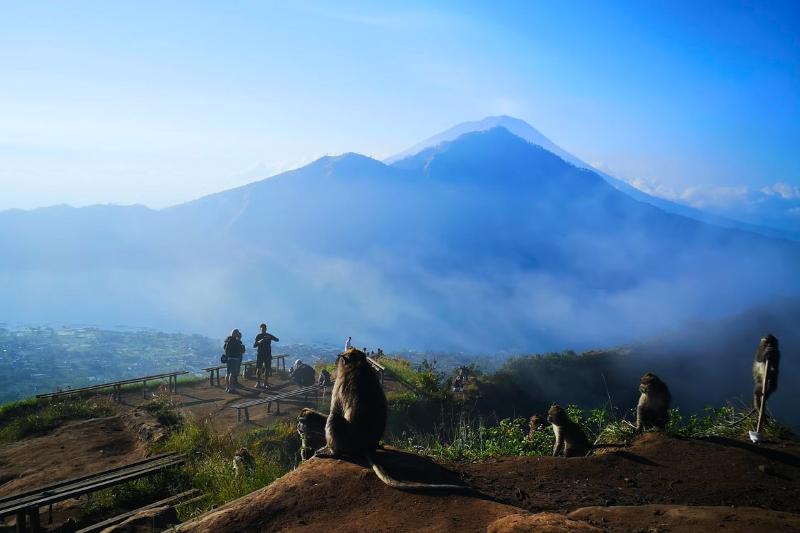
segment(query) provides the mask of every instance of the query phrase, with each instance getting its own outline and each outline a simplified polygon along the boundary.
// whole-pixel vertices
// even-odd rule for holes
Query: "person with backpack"
[[[267,333],[267,324],[263,323],[260,326],[260,332],[256,337],[253,347],[257,349],[257,358],[256,362],[257,378],[256,389],[267,388],[268,377],[272,374],[272,362],[271,341],[279,342],[279,338]]]
[[[238,381],[242,359],[246,349],[244,345],[241,341],[242,335],[238,329],[234,329],[224,342],[224,353],[226,360],[227,367],[226,386],[225,392],[230,393],[237,393]]]
[[[315,373],[313,367],[309,366],[298,359],[290,369],[290,380],[291,380],[301,387],[309,386],[315,384]]]

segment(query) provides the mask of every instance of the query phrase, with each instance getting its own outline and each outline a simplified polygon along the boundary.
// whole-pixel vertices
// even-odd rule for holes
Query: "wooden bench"
[[[227,369],[227,365],[218,365],[211,367],[203,368],[202,370],[209,373],[209,380],[210,386],[219,386],[221,381],[220,376],[220,371],[223,369]],[[250,360],[241,362],[240,370],[246,378],[253,377],[257,360]]]
[[[216,378],[216,385],[219,386],[220,384],[220,380],[219,371],[222,369],[226,369],[227,365],[212,366],[214,367],[203,368],[202,370],[209,373],[210,386],[215,386],[215,376]]]
[[[385,367],[379,363],[373,358],[368,356],[367,359],[371,366],[375,369],[378,374],[380,382],[383,386],[384,381]]]
[[[177,376],[190,373],[187,371],[176,371],[171,372],[128,379],[73,389],[64,390],[41,394],[36,395],[37,398],[55,398],[110,388],[113,389],[113,397],[117,402],[121,401],[121,392],[123,386],[133,384],[142,383],[142,390],[143,398],[146,398],[146,386],[148,381],[153,381],[168,378],[169,383],[168,388],[170,394],[177,392]]]
[[[276,370],[285,374],[286,372],[286,358],[290,356],[287,354],[280,354],[272,357],[273,362]]]
[[[242,362],[241,367],[241,374],[246,378],[251,378],[255,375],[255,371],[256,367],[255,367],[257,360],[251,360]]]
[[[276,410],[275,414],[280,414],[280,402],[287,399],[296,398],[302,396],[307,403],[309,397],[312,393],[315,397],[324,396],[327,387],[316,384],[297,389],[276,394],[240,403],[229,407],[237,410],[237,421],[242,422],[242,412],[244,412],[246,422],[250,420],[249,415],[249,408],[266,404],[266,412],[271,413],[271,403],[276,402]]]
[[[199,498],[204,497],[198,489],[191,489],[186,491],[164,499],[113,517],[93,525],[80,529],[75,533],[93,533],[101,531],[109,527],[116,525],[141,512],[163,506],[177,504],[181,505],[189,501],[195,501]],[[185,499],[190,498],[190,500]]]
[[[40,521],[40,507],[49,507],[51,521],[53,504],[118,485],[157,473],[169,467],[175,466],[184,462],[184,457],[178,454],[166,453],[125,465],[41,487],[32,490],[14,494],[0,498],[0,518],[16,516],[16,532],[23,533],[29,528],[34,533],[42,531]]]

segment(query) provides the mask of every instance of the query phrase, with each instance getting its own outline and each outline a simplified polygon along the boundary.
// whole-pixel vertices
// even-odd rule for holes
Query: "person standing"
[[[257,383],[256,388],[267,388],[268,384],[268,377],[271,376],[272,364],[271,341],[279,342],[279,338],[267,333],[267,324],[263,323],[260,326],[260,333],[255,337],[255,341],[253,347],[257,349],[257,358],[256,362],[257,378]]]
[[[349,336],[345,342],[344,351],[348,351],[352,346],[351,339],[352,341],[352,337]]]
[[[229,393],[233,393],[237,392],[238,382],[238,378],[241,366],[242,358],[246,350],[241,340],[242,335],[238,329],[234,329],[224,343],[224,351],[227,361],[226,389],[225,392]]]

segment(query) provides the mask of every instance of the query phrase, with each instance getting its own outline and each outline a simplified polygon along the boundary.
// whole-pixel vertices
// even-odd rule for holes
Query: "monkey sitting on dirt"
[[[531,416],[529,420],[529,431],[528,438],[531,439],[535,436],[533,435],[545,428],[549,424],[546,418],[536,414]]]
[[[671,395],[667,386],[659,377],[647,371],[641,378],[639,388],[641,394],[638,402],[637,409],[636,431],[640,433],[647,427],[654,427],[664,430],[669,420],[669,411],[671,400]]]
[[[375,460],[374,452],[378,448],[385,429],[387,417],[387,401],[377,374],[368,361],[364,352],[352,348],[339,355],[336,364],[336,377],[331,395],[331,408],[328,416],[310,409],[304,409],[299,416],[298,429],[306,445],[314,433],[318,432],[324,419],[325,446],[315,452],[315,457],[331,457],[366,458],[376,475],[388,486],[399,489],[418,489],[471,490],[467,487],[457,485],[402,482],[391,478]]]
[[[309,460],[313,457],[316,450],[322,448],[326,445],[325,428],[327,416],[319,412],[309,408],[303,408],[298,418],[297,429],[301,439],[301,457],[303,461]]]
[[[579,425],[571,420],[565,410],[556,403],[549,409],[547,419],[552,425],[556,440],[553,450],[553,456],[558,456],[563,446],[564,450],[564,457],[570,457],[585,456],[591,448],[590,444],[586,435]]]
[[[246,448],[242,447],[236,453],[233,459],[233,466],[235,477],[237,478],[253,472],[256,464],[253,456]]]
[[[778,384],[780,353],[778,343],[778,339],[771,334],[767,334],[761,340],[755,356],[752,369],[754,382],[753,402],[755,411],[760,410],[762,393],[768,399],[772,393],[776,391]],[[762,391],[763,384],[766,371],[766,388]]]

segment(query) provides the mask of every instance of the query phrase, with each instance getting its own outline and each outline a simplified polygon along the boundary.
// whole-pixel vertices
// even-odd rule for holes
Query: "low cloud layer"
[[[679,189],[654,180],[636,178],[627,181],[633,186],[647,194],[673,201],[735,220],[757,225],[763,225],[794,232],[800,231],[800,187],[783,182],[777,182],[771,185],[758,188],[746,186],[695,186]]]

